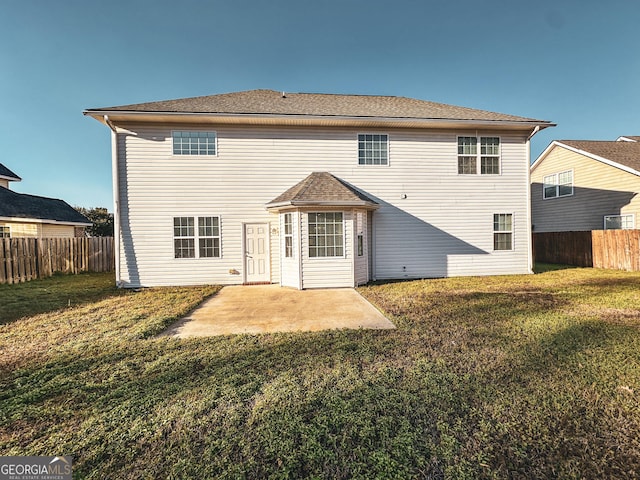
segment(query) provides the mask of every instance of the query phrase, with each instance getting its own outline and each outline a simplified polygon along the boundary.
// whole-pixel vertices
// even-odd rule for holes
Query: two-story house
[[[584,231],[610,229],[639,229],[637,221],[640,208],[640,136],[623,136],[614,141],[572,140],[555,140],[544,150],[531,167],[532,220],[535,232]]]
[[[165,285],[275,283],[296,288],[351,287],[369,280],[526,273],[531,271],[529,180],[529,140],[538,130],[552,126],[550,122],[400,97],[290,93],[258,90],[87,110],[83,113],[111,128],[115,208],[117,284],[127,287]]]

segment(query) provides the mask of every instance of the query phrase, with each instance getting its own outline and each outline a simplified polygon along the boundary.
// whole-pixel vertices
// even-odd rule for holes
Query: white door
[[[245,224],[245,283],[264,282],[271,282],[270,269],[269,240],[269,224]]]

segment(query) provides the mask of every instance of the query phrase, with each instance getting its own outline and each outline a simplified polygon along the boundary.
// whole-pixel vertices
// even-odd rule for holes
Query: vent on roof
[[[282,98],[286,98],[286,92],[284,91],[282,91]]]

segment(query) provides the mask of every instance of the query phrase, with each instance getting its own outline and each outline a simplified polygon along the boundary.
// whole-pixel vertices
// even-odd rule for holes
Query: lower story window
[[[220,234],[219,217],[174,217],[174,254],[175,258],[195,258],[220,257]],[[197,218],[197,228],[194,226]]]
[[[0,226],[0,238],[10,238],[10,227],[8,226]]]
[[[287,212],[284,216],[284,230],[285,252],[285,257],[289,258],[293,257],[293,231],[292,214]]]
[[[344,239],[343,216],[342,212],[322,212],[320,213],[308,213],[308,221],[309,257],[340,257],[344,256]]]
[[[198,231],[199,251],[199,255],[201,258],[210,257],[220,257],[220,240],[219,217],[198,217]]]
[[[604,230],[615,229],[635,229],[634,214],[627,214],[625,215],[612,215],[604,216]]]
[[[493,221],[494,250],[498,250],[502,251],[507,250],[513,250],[513,214],[494,214]]]

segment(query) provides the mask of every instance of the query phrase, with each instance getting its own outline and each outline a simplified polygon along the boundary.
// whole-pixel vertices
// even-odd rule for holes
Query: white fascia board
[[[380,206],[380,205],[367,202],[355,202],[323,201],[320,202],[316,201],[287,201],[273,204],[267,204],[265,207],[270,211],[277,211],[286,208],[310,208],[315,207],[356,208],[361,208],[369,210],[377,210]]]
[[[640,171],[605,158],[583,150],[573,147],[557,141],[554,141],[538,158],[531,168],[532,171],[542,159],[547,155],[549,150],[554,146],[558,146],[600,162],[613,167],[635,175],[640,176]]]
[[[177,119],[216,119],[223,123],[243,123],[251,120],[256,123],[275,124],[285,123],[290,124],[298,123],[302,125],[307,124],[316,124],[326,122],[335,122],[344,123],[346,127],[351,123],[369,122],[378,123],[382,126],[415,127],[468,128],[497,128],[530,129],[537,126],[542,129],[556,125],[545,121],[482,120],[451,119],[443,118],[395,117],[378,117],[327,115],[281,114],[272,114],[252,113],[248,114],[230,113],[154,112],[128,111],[103,111],[85,110],[82,115],[88,115],[103,123],[105,114],[115,122],[129,116],[131,120],[140,119],[149,121],[155,117],[168,117]]]
[[[628,138],[623,136],[621,136],[616,139],[616,141],[632,142],[637,143],[637,141],[633,139]]]
[[[20,223],[30,223],[49,224],[71,226],[91,226],[93,223],[79,222],[69,222],[53,220],[45,219],[41,219],[18,217],[0,217],[0,221],[6,221]]]

